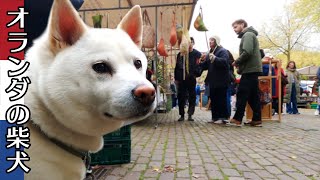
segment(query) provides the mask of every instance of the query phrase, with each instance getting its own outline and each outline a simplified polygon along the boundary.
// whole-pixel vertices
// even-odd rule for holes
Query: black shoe
[[[182,116],[177,120],[180,121],[184,121],[184,116]]]
[[[262,121],[248,121],[250,122],[245,122],[244,125],[256,127],[262,127]]]
[[[193,116],[188,116],[188,121],[193,121],[195,120],[191,117]]]

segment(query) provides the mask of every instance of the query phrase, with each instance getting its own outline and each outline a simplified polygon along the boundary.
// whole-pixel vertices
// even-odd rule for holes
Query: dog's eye
[[[142,66],[141,60],[136,60],[135,59],[134,64],[137,69],[140,69]]]
[[[92,66],[93,70],[98,73],[107,73],[112,74],[112,70],[113,72],[111,65],[110,67],[107,63],[103,62],[99,62],[101,63],[97,63]]]

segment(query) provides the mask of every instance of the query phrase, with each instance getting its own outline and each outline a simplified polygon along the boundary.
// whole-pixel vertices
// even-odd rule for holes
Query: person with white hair
[[[212,122],[216,124],[220,124],[228,122],[229,116],[227,102],[227,90],[229,86],[230,82],[229,69],[229,55],[227,50],[221,46],[220,42],[220,38],[217,36],[211,36],[209,40],[210,49],[205,59],[201,64],[203,70],[208,70],[207,80],[209,85],[211,102]]]

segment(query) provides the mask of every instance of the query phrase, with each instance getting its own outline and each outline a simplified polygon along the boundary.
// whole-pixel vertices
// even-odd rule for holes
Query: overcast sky
[[[197,4],[195,8],[194,13],[192,20],[189,35],[195,38],[195,48],[202,52],[206,52],[208,50],[206,44],[205,32],[200,32],[194,29],[193,25],[194,21],[200,10],[200,5],[202,8],[204,22],[209,31],[207,31],[207,36],[208,38],[214,35],[218,35],[221,39],[221,45],[228,49],[234,53],[238,53],[238,49],[240,41],[237,36],[233,30],[231,25],[234,20],[241,18],[247,20],[248,26],[252,26],[256,29],[259,29],[263,23],[271,19],[276,15],[279,15],[283,9],[284,5],[294,1],[295,0],[198,0]]]

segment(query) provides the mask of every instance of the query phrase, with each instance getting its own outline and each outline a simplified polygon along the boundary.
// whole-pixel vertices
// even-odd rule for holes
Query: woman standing
[[[317,71],[316,78],[316,80],[314,84],[315,88],[314,86],[314,94],[317,94],[318,96],[317,102],[318,104],[316,110],[314,114],[317,116],[319,115],[320,109],[320,66]]]
[[[284,102],[288,103],[287,104],[286,106],[287,108],[287,113],[290,114],[300,114],[298,111],[297,104],[300,94],[300,75],[298,71],[296,69],[296,65],[294,61],[289,61],[286,68],[286,73],[288,81],[288,83],[286,86],[286,94],[284,97]]]
[[[280,113],[283,113],[283,103],[285,88],[288,83],[287,76],[284,71],[283,68],[280,67],[280,71],[281,75],[280,74],[281,79],[280,102],[280,107],[281,111]],[[276,87],[275,94],[275,98],[273,98],[273,106],[275,110],[275,113],[279,113],[279,105],[278,99],[279,93],[279,85],[278,81],[280,80],[276,80],[275,87]],[[277,62],[274,67],[275,69],[275,75],[278,76],[278,71],[279,65]]]

